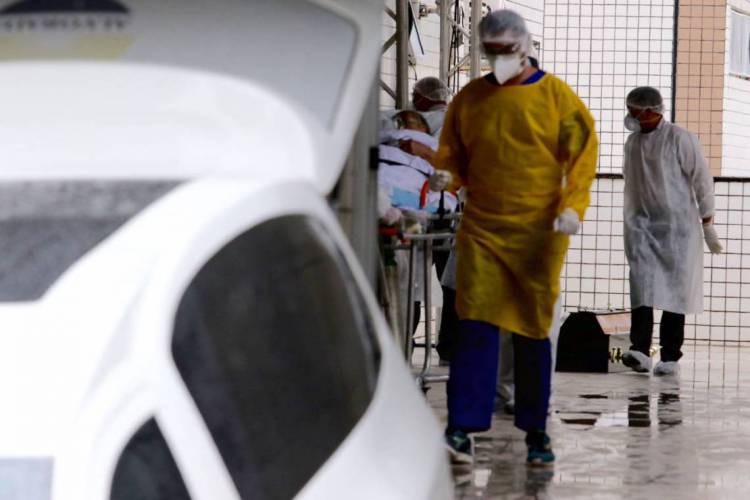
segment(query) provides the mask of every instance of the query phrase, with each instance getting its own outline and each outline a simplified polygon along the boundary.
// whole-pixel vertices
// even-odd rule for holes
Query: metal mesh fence
[[[674,42],[674,0],[547,0],[545,4],[544,35],[542,46],[542,66],[570,84],[589,107],[596,121],[600,145],[599,172],[621,172],[623,147],[627,133],[623,125],[625,110],[625,98],[629,90],[640,85],[650,85],[659,89],[664,97],[668,117],[672,106]]]
[[[715,226],[726,251],[720,255],[712,255],[706,250],[704,258],[704,313],[686,317],[686,339],[727,344],[741,343],[750,345],[750,179],[728,178],[715,178],[716,206]],[[599,174],[592,188],[592,201],[580,234],[572,238],[562,277],[563,306],[566,311],[616,309],[629,309],[630,305],[627,261],[624,253],[623,230],[623,193],[624,181],[619,174]]]

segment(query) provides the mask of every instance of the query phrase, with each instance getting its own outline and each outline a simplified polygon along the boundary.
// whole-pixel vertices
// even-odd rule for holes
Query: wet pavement
[[[548,469],[533,469],[525,465],[524,434],[513,427],[511,416],[496,415],[492,431],[476,436],[476,462],[473,467],[455,467],[456,499],[543,499],[589,498],[594,499],[750,499],[750,348],[698,345],[685,346],[680,376],[660,378],[637,373],[587,374],[557,373],[554,380],[554,391],[549,429],[557,459],[555,466]],[[435,384],[428,392],[428,398],[441,420],[446,421],[444,384]]]

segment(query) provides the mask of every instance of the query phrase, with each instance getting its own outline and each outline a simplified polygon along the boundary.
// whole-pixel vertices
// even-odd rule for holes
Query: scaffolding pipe
[[[452,39],[452,25],[450,15],[451,0],[439,0],[440,30],[440,46],[439,79],[447,85],[449,76],[450,54]]]
[[[396,61],[396,109],[403,109],[407,107],[409,102],[408,89],[409,49],[409,0],[396,0],[396,29],[397,37],[396,50],[397,54]]]
[[[381,50],[381,55],[385,54],[390,48],[393,44],[397,42],[397,35],[395,32],[383,45],[382,49]]]
[[[388,94],[394,101],[394,103],[396,99],[396,95],[395,91],[388,86],[383,80],[380,80],[379,85],[380,83],[380,88]]]
[[[449,78],[451,78],[457,73],[461,71],[469,61],[470,57],[470,54],[466,54],[468,55],[463,56],[459,62],[449,70],[448,75]]]
[[[481,73],[481,54],[479,36],[479,29],[478,29],[481,18],[482,10],[482,0],[471,0],[471,16],[470,21],[471,25],[470,52],[470,76],[472,80],[479,77]]]

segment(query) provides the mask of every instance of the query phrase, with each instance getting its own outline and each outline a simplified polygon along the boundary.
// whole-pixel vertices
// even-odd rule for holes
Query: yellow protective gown
[[[553,231],[554,218],[566,207],[574,209],[582,220],[590,199],[589,190],[595,174],[598,148],[593,118],[578,96],[562,81],[547,73],[541,80],[528,85],[498,86],[482,78],[472,81],[453,100],[446,115],[434,167],[451,171],[459,184],[467,188],[466,208],[457,239],[457,311],[461,319],[485,321],[512,332],[536,339],[548,338],[555,303],[559,295],[559,278],[570,237]]]

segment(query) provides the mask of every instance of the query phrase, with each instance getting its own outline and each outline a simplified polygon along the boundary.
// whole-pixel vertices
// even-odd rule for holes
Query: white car
[[[437,421],[418,391],[325,197],[338,177],[378,64],[382,6],[370,0],[97,0],[29,0],[0,3],[0,256],[0,490],[2,500],[51,500],[418,499],[452,499],[451,481]]]

